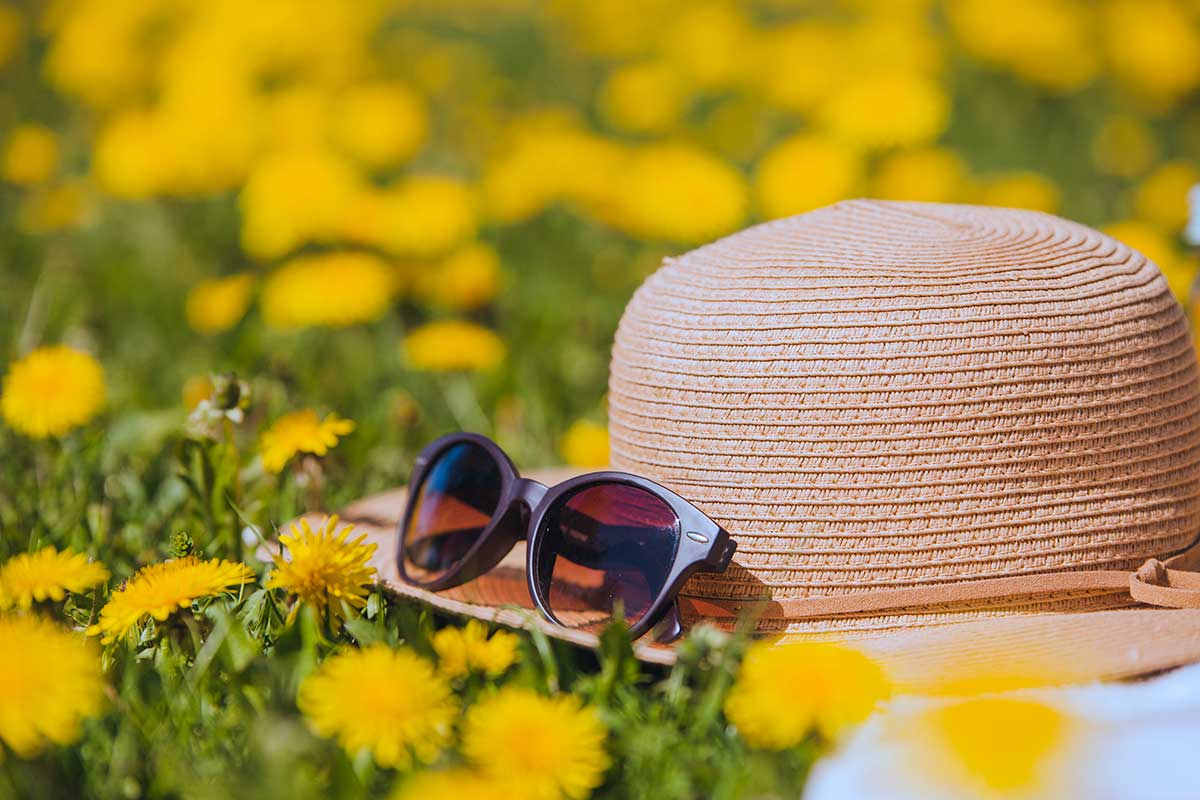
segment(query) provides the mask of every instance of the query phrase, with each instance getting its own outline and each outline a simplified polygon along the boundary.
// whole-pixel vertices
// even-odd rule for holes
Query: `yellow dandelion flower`
[[[122,199],[144,199],[160,193],[167,183],[173,157],[169,150],[158,118],[151,111],[120,111],[107,122],[93,142],[92,170],[99,186],[107,193]]]
[[[742,173],[717,157],[691,144],[653,144],[638,149],[614,178],[611,207],[604,217],[617,227],[634,236],[689,244],[703,242],[731,232],[742,223],[747,213],[748,193]]]
[[[581,129],[574,123],[553,118],[549,120],[520,120],[509,133],[509,146],[486,165],[482,180],[482,192],[485,208],[493,219],[508,224],[530,219],[555,202],[564,201],[576,204],[588,211],[604,207],[608,202],[609,184],[628,156],[626,148],[616,142]]]
[[[448,626],[437,631],[432,638],[432,645],[438,656],[439,671],[444,675],[451,678],[461,677],[473,671],[478,671],[494,677],[502,674],[515,662],[520,639],[514,633],[498,630],[489,638],[485,624],[471,619],[464,627]]]
[[[610,445],[609,434],[605,427],[586,420],[579,420],[572,424],[564,434],[559,443],[559,451],[567,464],[579,467],[603,467],[609,465]]]
[[[610,762],[604,748],[606,730],[594,708],[584,706],[580,698],[572,695],[545,697],[523,687],[507,687],[480,701],[467,711],[462,734],[462,754],[490,778],[509,785],[521,787],[525,796],[537,800],[563,797],[584,798],[601,783]]]
[[[1126,114],[1118,114],[1107,118],[1101,125],[1092,143],[1092,158],[1097,167],[1105,173],[1125,177],[1133,177],[1142,173],[1149,168],[1157,156],[1158,148],[1153,133],[1144,121]]]
[[[420,772],[404,780],[391,795],[391,800],[461,800],[466,797],[472,800],[508,800],[521,797],[520,788],[503,786],[475,771],[463,768],[451,768],[442,770],[428,770]]]
[[[354,754],[366,749],[380,766],[407,768],[415,761],[432,763],[450,743],[453,722],[457,714],[457,705],[445,680],[437,675],[429,662],[406,649],[394,650],[381,643],[359,650],[346,650],[327,659],[300,687],[297,704],[314,730],[320,735],[336,739],[347,752]]]
[[[428,133],[428,120],[424,102],[413,90],[401,84],[378,82],[353,86],[336,99],[332,113],[333,137],[336,144],[368,167],[381,168],[401,163],[416,153]]]
[[[0,67],[7,65],[19,48],[24,31],[24,18],[20,11],[10,6],[2,6],[0,10]]]
[[[39,753],[47,744],[68,745],[79,738],[81,720],[98,715],[103,705],[104,685],[99,656],[93,644],[35,615],[0,615],[0,652],[14,656],[0,659],[0,695],[4,700],[0,707],[0,741],[20,757],[27,758]]]
[[[12,365],[4,379],[0,407],[7,422],[13,429],[34,438],[58,437],[88,422],[98,414],[105,401],[104,370],[91,355],[62,345],[38,348]]]
[[[986,180],[980,189],[979,202],[988,205],[1011,208],[1021,208],[1056,214],[1061,204],[1061,190],[1050,178],[1037,172],[1025,171],[1016,171],[993,176]]]
[[[394,272],[386,262],[374,255],[354,252],[333,252],[294,258],[276,269],[264,282],[261,295],[261,309],[265,322],[273,328],[292,329],[312,326],[327,327],[341,327],[376,321],[386,314],[394,294],[396,280]]]
[[[662,30],[678,12],[678,0],[610,0],[600,3],[583,0],[554,0],[546,5],[547,10],[561,26],[566,39],[584,52],[619,59],[638,55],[648,50],[661,39]]]
[[[1193,11],[1172,0],[1115,0],[1105,4],[1100,16],[1104,43],[1113,74],[1120,82],[1143,98],[1159,105],[1169,105],[1193,90],[1200,82],[1200,34],[1197,30]]]
[[[192,411],[203,401],[211,398],[215,390],[215,385],[210,375],[206,374],[190,376],[185,382],[181,391],[181,397],[185,410]]]
[[[263,259],[278,257],[307,242],[327,242],[340,236],[347,209],[362,191],[362,178],[351,164],[335,153],[316,147],[307,147],[274,154],[261,160],[251,169],[238,200],[242,213],[242,245],[250,255]]]
[[[186,299],[185,314],[190,327],[198,333],[213,334],[225,331],[233,327],[244,315],[249,303],[255,280],[253,275],[243,273],[222,278],[203,280],[190,289]]]
[[[1187,223],[1189,210],[1187,196],[1190,189],[1200,181],[1200,171],[1194,163],[1184,160],[1174,160],[1161,165],[1138,186],[1134,196],[1134,210],[1137,217],[1173,233],[1181,231]]]
[[[310,453],[321,457],[338,444],[338,437],[351,433],[355,427],[354,421],[340,418],[336,413],[330,413],[320,420],[315,411],[308,409],[290,413],[280,418],[262,434],[260,446],[264,469],[277,475],[289,460],[300,453]]]
[[[338,527],[338,516],[330,516],[316,533],[305,519],[293,526],[291,532],[280,536],[281,550],[274,557],[275,568],[266,581],[267,588],[279,588],[299,598],[289,615],[289,621],[295,617],[301,604],[308,604],[332,622],[338,623],[345,619],[344,604],[356,609],[363,608],[377,569],[369,564],[377,546],[373,543],[367,543],[365,534],[349,540],[353,525]]]
[[[746,56],[752,32],[751,24],[740,4],[723,0],[704,0],[680,5],[671,22],[660,31],[663,56],[697,86],[709,90],[726,89],[739,83],[746,69],[747,61]]]
[[[958,153],[943,147],[927,147],[895,152],[881,159],[871,185],[871,196],[891,200],[915,200],[933,202],[957,202],[964,196],[967,182],[966,168]]]
[[[846,80],[845,55],[852,43],[842,26],[809,19],[765,30],[746,55],[757,62],[751,76],[760,87],[771,104],[790,111],[809,113]]]
[[[24,124],[16,127],[9,136],[0,155],[0,177],[11,183],[26,185],[40,184],[51,178],[58,166],[59,160],[58,140],[54,132],[45,126],[36,124]]]
[[[149,565],[141,569],[113,594],[101,611],[98,623],[88,630],[91,635],[100,634],[105,645],[130,634],[150,617],[162,622],[178,609],[187,608],[196,600],[228,594],[234,589],[254,580],[254,572],[244,564],[220,559],[201,560],[193,555],[185,558]]]
[[[882,148],[927,144],[937,139],[948,126],[950,115],[950,99],[939,83],[923,74],[888,71],[865,75],[851,80],[822,106],[818,115],[827,130],[837,137],[865,147]]]
[[[34,233],[41,233],[63,230],[79,226],[87,219],[89,210],[88,193],[82,180],[76,179],[69,179],[48,185],[32,193],[24,199],[18,217],[18,223],[23,230]]]
[[[450,176],[426,174],[410,176],[393,187],[375,194],[375,214],[367,214],[364,218],[369,225],[356,235],[365,244],[376,245],[393,254],[416,258],[433,258],[445,253],[474,236],[478,223],[477,199],[474,190],[466,183]]]
[[[67,592],[79,593],[98,585],[108,578],[109,574],[103,565],[91,561],[84,555],[67,550],[61,552],[52,547],[47,547],[35,553],[23,553],[10,558],[0,569],[0,608],[15,606],[26,610],[36,601],[52,600],[56,602],[62,600]]]
[[[659,134],[668,131],[683,117],[691,98],[687,84],[674,68],[661,62],[648,62],[623,67],[610,74],[601,89],[598,100],[599,108],[606,121],[618,130],[638,134]]]
[[[403,347],[406,362],[412,369],[430,371],[485,370],[494,368],[503,361],[507,354],[503,341],[491,330],[470,322],[451,320],[430,322],[414,330],[406,336]]]
[[[303,151],[318,147],[324,142],[331,113],[332,99],[326,89],[299,83],[271,93],[263,99],[262,126],[265,147],[272,151]]]
[[[1024,80],[1052,91],[1065,92],[1081,88],[1098,75],[1101,65],[1088,3],[1078,0],[1006,0],[1002,13],[996,13],[997,7],[992,0],[950,0],[945,12],[952,29],[969,53],[985,62],[1012,72]]]
[[[434,305],[458,310],[476,308],[492,300],[497,294],[500,283],[500,259],[493,247],[477,242],[461,248],[424,271],[417,278],[415,291],[421,298]]]
[[[864,160],[859,150],[835,139],[817,135],[797,135],[781,141],[766,153],[758,165],[755,176],[755,189],[760,213],[768,220],[804,212],[855,196],[859,193],[865,170]]]
[[[1062,751],[1072,732],[1072,720],[1058,709],[1030,699],[1005,696],[982,696],[948,702],[919,711],[915,718],[897,721],[897,732],[913,751],[910,763],[924,777],[934,777],[937,782],[970,792],[970,796],[1026,796],[1024,792],[1049,789],[1053,782],[1055,756]]]
[[[76,95],[95,108],[107,107],[130,97],[151,80],[155,74],[149,62],[149,49],[140,44],[162,23],[165,2],[95,2],[70,5],[70,13],[61,16],[45,61],[45,70],[52,83],[65,92]]]
[[[1197,270],[1194,259],[1181,253],[1173,239],[1157,227],[1138,220],[1127,220],[1104,226],[1101,230],[1154,262],[1163,274],[1176,298],[1185,303],[1190,297]]]
[[[758,748],[780,750],[798,745],[815,727],[827,739],[837,739],[846,729],[863,721],[889,692],[889,684],[880,666],[860,652],[834,643],[808,642],[781,644],[762,642],[751,645],[725,703],[725,714],[748,744]]]

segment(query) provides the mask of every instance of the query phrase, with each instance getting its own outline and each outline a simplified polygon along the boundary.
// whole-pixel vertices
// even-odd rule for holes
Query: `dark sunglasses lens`
[[[591,629],[603,626],[620,610],[631,626],[645,615],[666,584],[678,542],[679,526],[675,513],[667,503],[649,491],[633,486],[614,483],[590,485],[558,501],[545,520],[535,564],[540,594],[556,617],[566,625]]]
[[[474,443],[462,442],[445,449],[430,466],[417,492],[404,534],[404,558],[406,577],[418,583],[428,583],[440,578],[459,563],[484,531],[498,507],[502,485],[500,467],[486,449]]]

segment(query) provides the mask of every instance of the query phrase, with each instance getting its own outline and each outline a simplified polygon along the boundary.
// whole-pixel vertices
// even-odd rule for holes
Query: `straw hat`
[[[759,632],[853,638],[915,684],[935,661],[942,675],[1007,658],[1010,670],[1068,680],[1131,675],[1200,659],[1200,611],[1157,607],[1200,607],[1200,577],[1191,573],[1200,529],[1200,373],[1187,322],[1157,267],[1135,251],[1087,227],[1035,212],[954,205],[852,201],[752,228],[668,261],[636,292],[621,321],[612,355],[609,404],[613,467],[656,480],[692,501],[730,531],[739,543],[734,563],[725,574],[694,576],[680,598],[686,622],[730,625],[738,615],[754,614]],[[528,606],[528,598],[482,585],[436,595],[389,580],[395,590],[456,611],[492,618],[504,601]],[[376,499],[376,516],[399,517],[399,510]],[[642,656],[662,661],[671,655],[644,644]],[[589,636],[548,627],[546,631],[587,643]],[[539,624],[518,613],[513,624]]]

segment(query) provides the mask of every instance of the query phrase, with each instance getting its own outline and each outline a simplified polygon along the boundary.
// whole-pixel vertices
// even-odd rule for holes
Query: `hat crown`
[[[1128,569],[1191,545],[1200,529],[1200,375],[1186,319],[1157,267],[1135,251],[1090,228],[1037,212],[937,204],[851,201],[749,229],[666,262],[637,292],[622,317],[613,351],[609,404],[613,465],[661,482],[691,500],[729,530],[739,543],[734,565],[723,575],[698,575],[684,593],[703,598],[799,597],[1073,569]],[[835,627],[874,630],[1014,611],[1007,609],[972,608],[921,615],[861,616],[840,620]],[[1125,601],[1110,596],[1060,597],[1014,610],[1060,610],[1104,607]],[[763,627],[799,630],[829,625],[764,622]]]

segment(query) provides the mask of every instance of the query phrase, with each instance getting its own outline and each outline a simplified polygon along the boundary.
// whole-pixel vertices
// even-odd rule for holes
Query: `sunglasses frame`
[[[684,498],[651,480],[623,472],[603,471],[584,474],[550,487],[531,479],[523,478],[508,455],[493,440],[476,433],[457,432],[441,436],[422,449],[414,464],[404,511],[399,524],[397,558],[398,573],[408,584],[436,592],[466,583],[494,568],[522,540],[526,542],[526,581],[531,598],[542,615],[555,624],[567,627],[554,613],[538,587],[536,564],[549,514],[562,508],[558,502],[589,486],[610,484],[627,485],[642,489],[666,503],[675,515],[677,528],[676,545],[665,583],[644,614],[630,628],[631,637],[637,638],[664,624],[660,639],[674,638],[681,633],[676,596],[689,577],[697,571],[721,572],[729,565],[737,545],[727,531]],[[405,568],[406,537],[418,494],[430,471],[447,449],[459,444],[474,444],[490,454],[499,469],[501,482],[498,506],[476,541],[456,564],[434,579],[423,583],[410,577]]]

